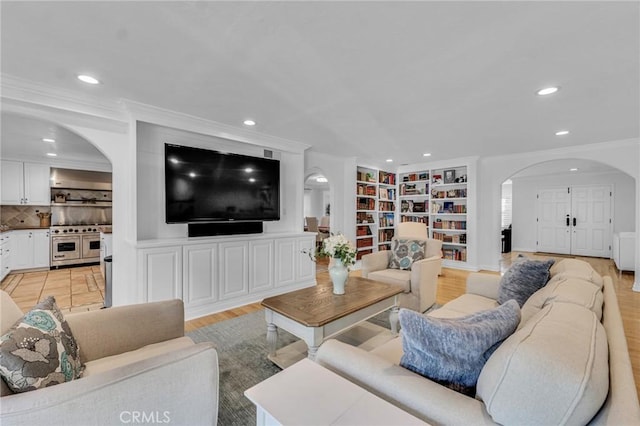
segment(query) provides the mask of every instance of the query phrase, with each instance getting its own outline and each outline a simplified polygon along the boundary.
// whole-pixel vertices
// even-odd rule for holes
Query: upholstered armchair
[[[110,425],[126,423],[137,423],[134,419],[144,415],[148,422],[181,425],[204,424],[213,425],[217,424],[219,378],[217,352],[212,343],[195,343],[184,335],[184,313],[182,300],[167,301],[116,307],[94,311],[69,314],[64,317],[79,348],[79,356],[85,368],[80,378],[47,387],[15,394],[1,378],[0,422],[3,426],[53,424],[78,425]],[[7,293],[0,291],[1,333],[5,334],[24,315]]]
[[[392,250],[387,250],[376,252],[362,256],[361,261],[361,273],[362,277],[400,286],[405,291],[400,296],[400,307],[422,312],[430,308],[436,300],[438,277],[441,271],[442,253],[442,241],[428,238],[428,232],[425,224],[409,222],[404,222],[398,226],[396,234],[393,240],[410,240],[425,241],[425,258],[413,262],[410,270],[397,269],[389,267],[392,256]]]

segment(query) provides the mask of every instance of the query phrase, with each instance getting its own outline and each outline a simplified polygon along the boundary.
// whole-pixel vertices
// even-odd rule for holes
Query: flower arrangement
[[[341,260],[344,265],[349,266],[355,264],[356,253],[356,249],[352,243],[342,234],[338,233],[339,234],[333,234],[329,237],[324,239],[321,247],[317,251],[315,255],[317,257],[330,257]],[[315,259],[312,253],[307,251],[303,252],[308,253],[311,259],[315,261]]]

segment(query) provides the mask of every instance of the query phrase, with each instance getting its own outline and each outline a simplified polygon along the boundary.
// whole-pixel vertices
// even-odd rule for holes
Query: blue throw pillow
[[[475,386],[483,366],[500,343],[515,331],[520,320],[520,310],[516,301],[509,301],[499,307],[458,318],[434,318],[406,309],[400,309],[399,318],[403,333],[403,354],[400,365],[423,376],[458,390]]]
[[[498,292],[498,303],[502,304],[511,299],[515,299],[521,308],[532,294],[546,285],[550,276],[550,269],[554,262],[552,259],[541,261],[527,259],[515,263],[505,272],[500,281]]]

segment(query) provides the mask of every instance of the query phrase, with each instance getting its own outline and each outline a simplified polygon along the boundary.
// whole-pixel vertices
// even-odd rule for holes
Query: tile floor
[[[98,309],[102,308],[104,297],[104,281],[98,264],[94,266],[84,266],[54,270],[18,273],[9,274],[1,283],[0,288],[10,294],[12,298],[25,313],[27,311],[50,295],[54,296],[57,304],[63,312],[74,312],[86,310]]]

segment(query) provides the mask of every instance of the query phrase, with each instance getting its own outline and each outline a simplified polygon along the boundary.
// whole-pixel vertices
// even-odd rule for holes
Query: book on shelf
[[[382,227],[393,227],[394,225],[394,213],[384,213],[379,216],[379,226]]]
[[[379,198],[383,200],[395,200],[395,189],[387,188],[379,188]]]
[[[413,212],[413,208],[414,204],[413,201],[409,200],[402,200],[400,205],[400,209],[401,213]]]

